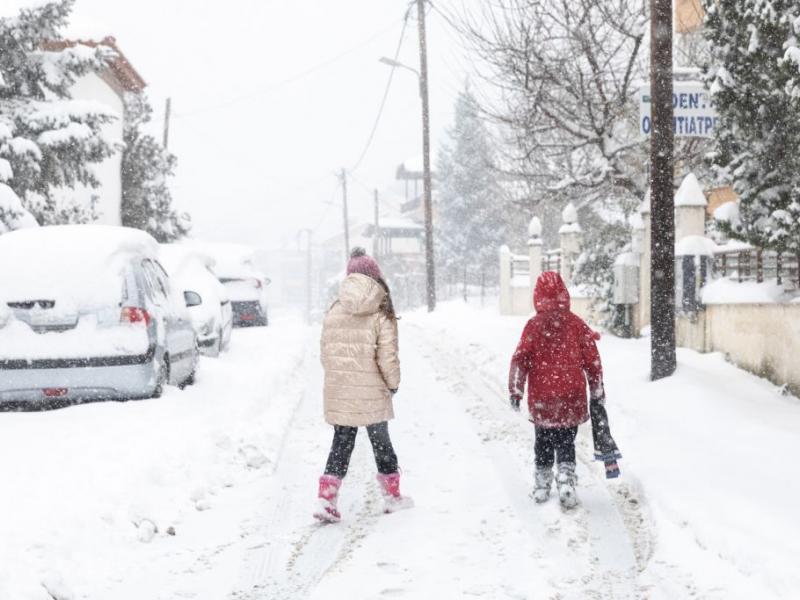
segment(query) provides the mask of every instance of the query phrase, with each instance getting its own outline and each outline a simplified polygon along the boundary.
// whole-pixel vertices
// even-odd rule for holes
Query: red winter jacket
[[[601,361],[595,342],[600,337],[588,327],[583,320],[570,311],[570,295],[558,272],[548,271],[539,276],[534,293],[534,305],[537,313],[526,325],[517,348],[512,358],[509,377],[509,389],[512,399],[522,400],[527,377],[529,411],[534,424],[546,428],[574,427],[589,419],[586,389],[587,378],[593,399],[604,397]]]

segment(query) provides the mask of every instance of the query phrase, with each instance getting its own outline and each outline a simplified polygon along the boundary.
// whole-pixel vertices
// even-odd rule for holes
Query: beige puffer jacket
[[[341,283],[337,300],[328,312],[324,320],[321,341],[321,358],[325,373],[324,396],[325,420],[332,425],[365,426],[394,418],[391,389],[399,388],[400,374],[397,322],[387,317],[379,308],[387,293],[376,281],[362,274],[351,274]]]

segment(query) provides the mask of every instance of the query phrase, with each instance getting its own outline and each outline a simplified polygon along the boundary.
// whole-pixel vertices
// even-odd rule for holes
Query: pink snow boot
[[[336,476],[324,474],[319,478],[318,507],[314,514],[315,518],[326,523],[335,523],[341,521],[341,515],[337,508],[338,493],[342,480]]]
[[[376,477],[381,486],[381,490],[384,500],[384,513],[390,513],[409,508],[414,506],[413,500],[409,497],[400,495],[400,473],[394,473],[386,475],[379,473]]]

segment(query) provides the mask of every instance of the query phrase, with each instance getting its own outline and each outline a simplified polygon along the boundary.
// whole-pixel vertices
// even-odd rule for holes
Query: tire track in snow
[[[550,545],[549,553],[559,552],[552,544],[565,544],[572,559],[580,560],[588,567],[588,573],[573,581],[553,582],[555,587],[563,587],[563,597],[614,598],[640,598],[644,591],[636,579],[652,552],[652,538],[647,519],[641,515],[642,504],[629,485],[618,486],[615,491],[609,490],[593,469],[590,438],[584,428],[577,445],[581,468],[578,494],[582,502],[577,509],[562,515],[551,505],[558,500],[552,497],[549,505],[535,506],[527,496],[531,486],[533,466],[532,427],[506,410],[504,378],[502,374],[488,371],[485,361],[481,364],[469,358],[470,350],[477,354],[481,347],[472,343],[465,354],[456,354],[451,346],[441,342],[441,337],[429,333],[421,326],[411,323],[406,329],[411,335],[414,344],[437,369],[439,381],[449,381],[453,392],[471,402],[465,411],[472,417],[476,429],[502,476],[520,520],[533,536],[541,537],[543,527]]]
[[[249,523],[247,535],[254,538],[244,566],[240,585],[230,596],[230,600],[278,600],[305,599],[325,574],[343,565],[370,531],[377,518],[379,497],[375,485],[368,486],[364,495],[364,479],[370,478],[374,467],[366,449],[366,435],[359,435],[351,463],[351,468],[340,498],[343,520],[338,524],[324,525],[316,523],[312,516],[316,498],[316,484],[327,453],[331,429],[321,419],[322,375],[317,352],[309,352],[301,370],[306,382],[306,388],[282,439],[281,448],[272,472],[264,487],[264,509]]]

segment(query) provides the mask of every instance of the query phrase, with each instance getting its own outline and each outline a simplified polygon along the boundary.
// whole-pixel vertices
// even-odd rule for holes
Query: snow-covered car
[[[227,289],[232,306],[234,327],[261,326],[268,326],[267,287],[271,282],[256,265],[255,250],[250,247],[238,244],[203,244],[201,248],[215,258],[214,271]]]
[[[266,303],[264,299],[264,289],[269,283],[268,279],[258,274],[246,277],[230,277],[220,276],[220,281],[226,288],[230,296],[233,313],[233,322],[235,327],[260,326],[268,326],[268,316]]]
[[[80,402],[94,400],[158,397],[167,383],[183,386],[193,381],[199,358],[197,342],[182,294],[174,293],[168,276],[158,262],[159,246],[149,234],[128,228],[90,225],[71,225],[20,230],[0,235],[0,402],[27,405]]]
[[[233,322],[232,308],[227,290],[213,271],[214,259],[201,250],[178,244],[162,244],[160,255],[161,262],[169,274],[175,286],[183,291],[202,354],[217,356],[229,347]]]

